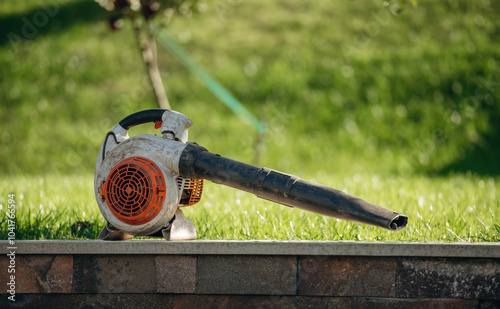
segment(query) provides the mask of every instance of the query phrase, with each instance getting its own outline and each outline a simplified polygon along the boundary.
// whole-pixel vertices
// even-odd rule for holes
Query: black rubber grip
[[[132,127],[138,125],[151,122],[160,121],[162,120],[162,115],[167,110],[163,109],[147,109],[149,110],[144,110],[130,115],[121,120],[119,123],[120,126],[127,130]]]

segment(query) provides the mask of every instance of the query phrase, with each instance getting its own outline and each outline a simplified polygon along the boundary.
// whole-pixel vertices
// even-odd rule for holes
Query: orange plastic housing
[[[113,168],[105,182],[100,188],[100,193],[104,198],[109,208],[116,217],[121,221],[127,224],[134,225],[140,225],[148,222],[157,216],[161,209],[165,200],[166,188],[164,177],[161,171],[153,161],[142,157],[130,157],[120,162]]]
[[[203,179],[191,179],[189,187],[190,191],[191,189],[189,200],[189,202],[183,206],[190,206],[195,204],[199,202],[200,201],[203,189]]]

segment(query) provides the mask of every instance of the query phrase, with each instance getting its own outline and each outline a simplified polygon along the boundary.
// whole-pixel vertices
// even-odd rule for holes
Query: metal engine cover
[[[124,137],[120,143],[120,138],[106,138],[101,147],[97,162],[94,182],[95,194],[100,211],[109,224],[121,231],[136,236],[145,236],[153,234],[166,227],[174,216],[178,207],[180,198],[177,180],[179,158],[186,145],[184,143],[152,135],[138,135],[130,138]]]

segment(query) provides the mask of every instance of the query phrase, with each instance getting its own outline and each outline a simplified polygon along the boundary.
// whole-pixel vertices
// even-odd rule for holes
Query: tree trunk
[[[166,109],[170,109],[170,105],[167,97],[158,66],[157,62],[156,51],[156,44],[155,39],[147,34],[141,30],[140,26],[134,23],[134,28],[136,35],[137,41],[142,53],[143,60],[149,77],[150,82],[154,92],[159,108]]]

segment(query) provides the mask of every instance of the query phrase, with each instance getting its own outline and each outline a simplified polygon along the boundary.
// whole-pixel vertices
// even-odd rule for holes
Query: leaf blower
[[[107,133],[100,148],[96,164],[95,177],[95,194],[99,208],[107,223],[98,238],[105,240],[124,240],[136,236],[163,237],[168,240],[187,240],[196,239],[196,232],[193,222],[184,216],[181,208],[197,203],[201,198],[204,179],[251,193],[266,200],[336,218],[368,224],[392,230],[400,230],[407,225],[407,217],[332,188],[304,180],[298,177],[267,168],[260,168],[214,154],[203,147],[188,141],[188,129],[193,122],[183,114],[171,110],[151,109],[135,113],[124,118]],[[129,137],[127,132],[131,127],[148,122],[155,123],[155,128],[160,128],[161,136],[146,134]]]

